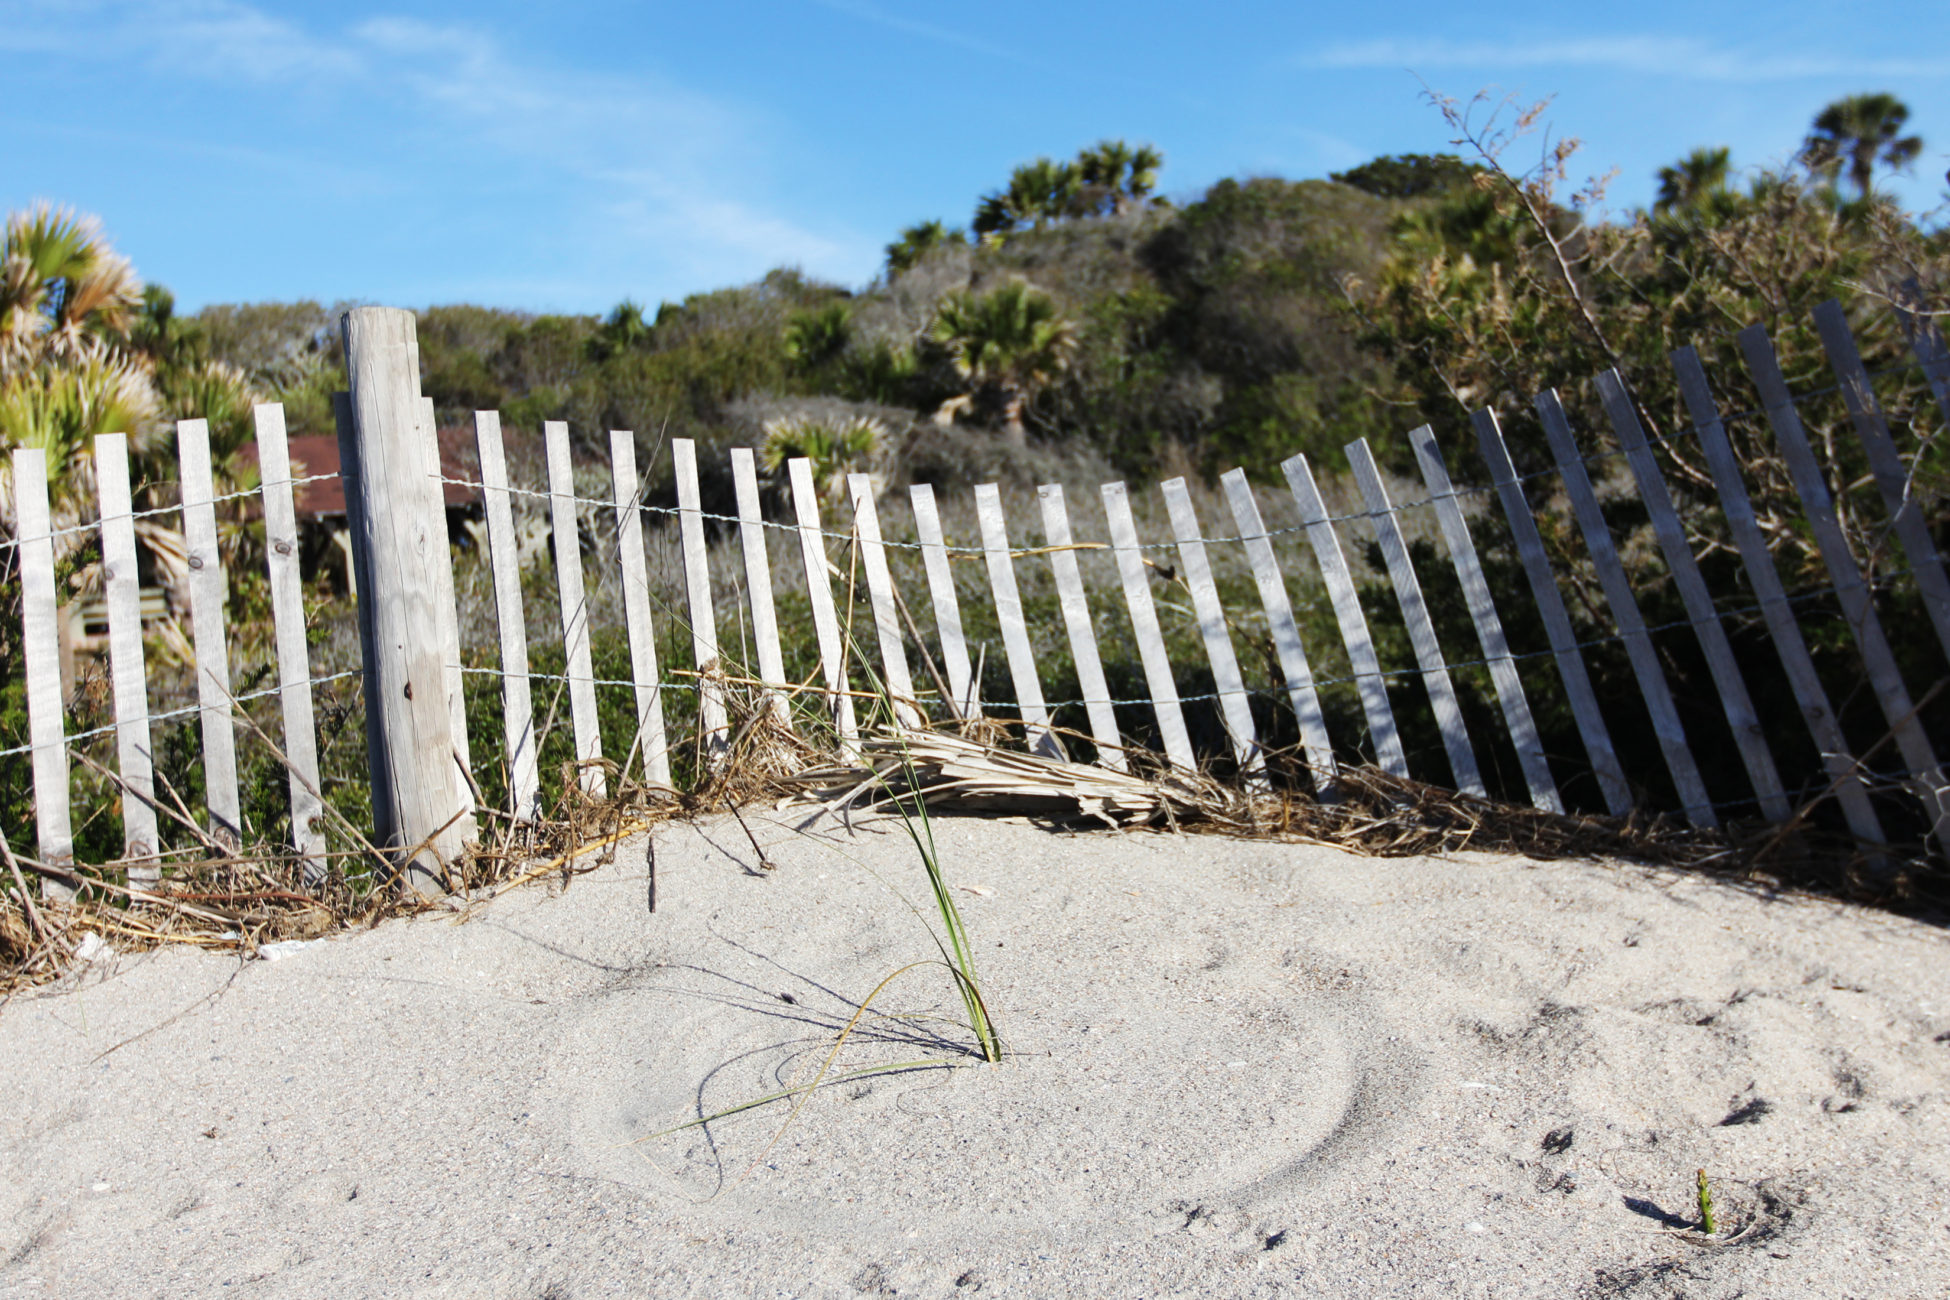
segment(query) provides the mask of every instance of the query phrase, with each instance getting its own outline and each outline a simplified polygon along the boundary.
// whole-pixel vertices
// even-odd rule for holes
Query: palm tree
[[[929,334],[947,349],[957,371],[972,385],[968,393],[944,406],[944,411],[965,407],[973,396],[985,389],[995,390],[1001,399],[1005,430],[1013,444],[1026,445],[1023,409],[1036,392],[1067,367],[1076,346],[1075,326],[1060,314],[1053,298],[1025,283],[1016,280],[979,295],[965,291],[948,294],[939,304]]]
[[[834,301],[819,309],[797,313],[790,320],[785,330],[784,347],[787,357],[806,370],[815,370],[836,359],[845,351],[852,338],[851,309],[844,301]]]
[[[950,230],[940,220],[932,220],[905,228],[897,241],[885,247],[889,280],[909,270],[938,247],[966,244],[966,235],[958,228]]]
[[[1040,228],[1049,221],[1068,215],[1083,185],[1083,178],[1076,164],[1054,162],[1045,156],[1014,168],[1008,189],[985,196],[980,202],[972,227],[977,236],[1003,236],[1027,223]]]
[[[1863,200],[1871,196],[1874,170],[1878,163],[1895,170],[1905,170],[1923,149],[1921,137],[1900,135],[1909,117],[1909,108],[1893,95],[1882,92],[1849,96],[1826,106],[1816,118],[1803,147],[1803,156],[1814,171],[1833,180],[1844,167]]]
[[[1150,146],[1131,147],[1124,140],[1106,140],[1079,154],[1076,166],[1085,187],[1085,207],[1088,212],[1105,212],[1121,215],[1152,193],[1163,161],[1161,153]]]
[[[643,307],[632,299],[626,298],[615,306],[589,339],[585,347],[590,359],[599,362],[643,346],[649,342],[653,332],[652,326],[646,321]]]
[[[1704,210],[1718,196],[1729,193],[1730,167],[1730,150],[1724,147],[1704,148],[1697,149],[1674,165],[1661,168],[1658,174],[1659,188],[1654,211],[1661,214],[1677,210]]]
[[[873,417],[853,416],[834,420],[825,420],[811,417],[780,417],[764,421],[762,427],[766,437],[760,454],[763,465],[776,476],[790,459],[803,457],[809,460],[813,479],[821,498],[834,505],[844,500],[847,475],[866,471],[886,432],[885,426]]]
[[[9,215],[0,247],[0,374],[15,372],[47,358],[76,358],[127,330],[142,301],[142,285],[129,262],[109,247],[96,219],[44,204]]]

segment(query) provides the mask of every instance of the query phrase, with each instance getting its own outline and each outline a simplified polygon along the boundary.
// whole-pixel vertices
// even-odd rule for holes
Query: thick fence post
[[[460,770],[448,699],[446,655],[435,567],[448,543],[444,521],[430,506],[436,498],[423,481],[435,455],[417,442],[427,435],[421,419],[415,317],[406,310],[366,306],[348,311],[340,320],[349,379],[349,435],[342,442],[342,471],[362,580],[358,612],[366,658],[363,671],[374,815],[379,846],[401,853],[408,882],[425,894],[443,893],[443,868],[475,832],[466,783]]]

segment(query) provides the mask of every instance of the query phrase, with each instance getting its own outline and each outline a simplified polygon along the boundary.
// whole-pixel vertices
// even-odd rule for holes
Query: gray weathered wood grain
[[[1197,765],[1151,592],[1146,567],[1124,482],[1102,484],[1100,491],[1106,513],[1107,525],[1134,636],[1168,762],[1180,771],[1195,771]]]
[[[1593,490],[1563,408],[1554,391],[1547,390],[1533,399],[1555,462],[1607,602],[1647,707],[1655,734],[1686,817],[1700,827],[1715,827],[1719,820],[1699,772],[1668,683]]]
[[[38,852],[42,862],[66,866],[74,859],[69,758],[65,736],[66,718],[61,682],[59,618],[45,452],[41,448],[16,447],[11,452],[22,607],[24,664]],[[74,890],[59,882],[43,880],[43,894],[56,898],[72,898]]]
[[[980,532],[1007,663],[1017,697],[1018,711],[1025,727],[1025,742],[1031,751],[1061,758],[1065,753],[1052,730],[1038,676],[1034,652],[1023,615],[1002,503],[997,485],[989,484],[974,488]]]
[[[218,544],[207,420],[177,421],[179,472],[197,688],[209,835],[234,849],[242,843],[242,823],[227,639],[225,633],[228,585]]]
[[[1409,436],[1458,580],[1509,731],[1533,807],[1561,814],[1564,809],[1512,655],[1470,532],[1431,426],[1423,424]]]
[[[775,719],[783,724],[790,721],[784,693],[786,681],[770,571],[767,530],[763,518],[754,454],[750,448],[732,448],[730,455],[740,527],[739,534],[759,677],[768,689],[770,706]]]
[[[1632,792],[1614,748],[1536,524],[1493,412],[1484,408],[1472,413],[1472,423],[1544,626],[1566,696],[1608,811],[1614,816],[1625,816],[1633,807]]]
[[[1696,352],[1689,345],[1674,352],[1671,359],[1731,533],[1792,690],[1853,834],[1872,845],[1885,841],[1884,831],[1809,651],[1752,506],[1740,468]]]
[[[1379,662],[1349,569],[1306,457],[1294,456],[1281,464],[1330,598],[1348,655],[1379,765],[1394,776],[1408,777],[1408,771]]]
[[[1457,790],[1479,797],[1487,797],[1445,660],[1403,536],[1367,440],[1361,438],[1344,447],[1376,534],[1442,738]]]
[[[598,761],[603,755],[592,656],[590,617],[583,570],[571,448],[567,422],[547,421],[544,428],[552,543],[557,581],[560,623],[565,651],[565,672],[580,789],[598,799],[606,794],[606,776]]]
[[[641,755],[645,775],[651,783],[667,787],[672,785],[669,753],[642,534],[640,490],[634,434],[630,431],[610,431],[613,499],[615,506],[618,550],[626,632],[630,650],[637,731],[631,750]]]
[[[858,756],[858,732],[854,702],[846,670],[847,655],[832,593],[832,566],[828,558],[821,523],[818,494],[808,459],[792,458],[787,465],[810,603],[821,654],[822,672],[831,703],[842,753],[850,759]]]
[[[433,548],[430,566],[436,589],[436,610],[442,644],[450,728],[461,771],[471,774],[472,766],[464,690],[464,667],[460,646],[458,608],[451,540],[447,529],[444,472],[439,449],[436,412],[432,398],[421,397],[419,408],[421,435],[417,441],[424,457],[427,500],[425,508],[431,512],[430,517],[438,522],[437,539],[446,544]],[[464,777],[461,782],[465,797],[472,800],[472,786]]]
[[[161,879],[156,857],[160,850],[154,801],[153,751],[148,716],[145,661],[140,616],[140,595],[126,434],[97,434],[94,445],[101,522],[103,587],[108,616],[112,685],[124,831],[124,849],[130,886],[147,887]]]
[[[1739,341],[1845,617],[1856,642],[1872,692],[1894,735],[1898,750],[1912,778],[1908,786],[1927,811],[1938,844],[1950,851],[1950,800],[1944,772],[1919,717],[1875,609],[1872,598],[1834,510],[1833,499],[1811,447],[1764,326],[1754,324],[1741,332]]]
[[[509,777],[510,812],[517,822],[531,823],[540,816],[539,770],[523,600],[518,536],[515,529],[499,411],[476,411],[474,418],[496,612],[504,728],[504,751]]]
[[[954,700],[950,702],[957,718],[965,721],[980,716],[978,683],[974,681],[950,561],[932,488],[929,484],[911,484],[909,493],[942,650],[943,665]]]
[[[1898,451],[1839,302],[1831,299],[1817,307],[1814,316],[1823,345],[1838,381],[1857,436],[1863,444],[1874,480],[1891,518],[1892,527],[1903,548],[1923,604],[1946,657],[1950,657],[1950,581],[1937,550],[1921,503],[1915,496],[1909,470]]]
[[[890,572],[878,519],[871,476],[864,474],[848,474],[847,486],[853,510],[854,532],[858,542],[882,664],[882,681],[890,698],[894,725],[910,729],[925,725],[915,694]]]
[[[1100,765],[1121,772],[1129,770],[1097,642],[1097,638],[1081,576],[1061,485],[1039,485],[1038,495],[1051,567],[1089,721]]]
[[[1655,535],[1705,656],[1728,722],[1763,814],[1770,822],[1786,821],[1791,811],[1762,726],[1665,481],[1621,376],[1615,369],[1602,373],[1597,380],[1602,403],[1637,483],[1641,499],[1648,508]]]
[[[1244,470],[1235,468],[1223,475],[1221,481],[1253,573],[1302,740],[1302,745],[1317,797],[1325,799],[1333,798],[1337,769],[1316,688],[1272,543]]]
[[[1160,484],[1203,643],[1213,675],[1222,719],[1231,740],[1237,762],[1248,774],[1264,774],[1264,761],[1251,712],[1250,701],[1234,651],[1194,507],[1184,478],[1173,478]]]

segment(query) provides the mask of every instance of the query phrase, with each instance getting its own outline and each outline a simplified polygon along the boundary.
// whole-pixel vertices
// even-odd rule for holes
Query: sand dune
[[[1011,1057],[998,1068],[975,1063],[954,988],[938,965],[906,970],[876,996],[815,1096],[785,1128],[787,1102],[658,1137],[660,1131],[812,1077],[864,997],[901,966],[933,957],[923,874],[897,822],[795,833],[783,814],[751,821],[771,869],[733,821],[669,827],[623,846],[616,863],[561,889],[517,891],[471,915],[398,922],[262,962],[185,951],[114,957],[0,1011],[0,1295],[555,1296],[1922,1296],[1950,1290],[1950,938],[1934,927],[1821,900],[1772,900],[1707,880],[1629,866],[1492,858],[1373,860],[1322,848],[1152,833],[1059,833],[1009,820],[945,819],[935,827]],[[1710,1242],[1692,1231],[1695,1169],[1708,1170],[1722,1229]]]

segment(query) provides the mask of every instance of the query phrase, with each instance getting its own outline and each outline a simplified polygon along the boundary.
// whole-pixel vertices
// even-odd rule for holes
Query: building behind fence
[[[600,797],[612,779],[671,785],[676,730],[665,715],[669,691],[695,692],[696,727],[683,754],[708,766],[732,739],[728,695],[758,693],[778,723],[804,728],[816,700],[819,730],[844,753],[869,725],[908,728],[1003,717],[1029,750],[1116,767],[1199,765],[1188,704],[1217,719],[1225,762],[1247,783],[1269,780],[1268,759],[1328,800],[1348,760],[1483,796],[1485,745],[1514,752],[1522,789],[1537,809],[1564,810],[1560,781],[1575,775],[1612,815],[1669,810],[1704,828],[1730,815],[1781,824],[1826,798],[1871,856],[1884,848],[1890,814],[1950,847],[1944,777],[1915,683],[1904,679],[1870,581],[1852,549],[1767,333],[1755,325],[1738,342],[1829,580],[1820,590],[1789,593],[1777,570],[1703,369],[1690,347],[1671,358],[1752,602],[1734,610],[1710,591],[1624,379],[1614,370],[1596,382],[1619,452],[1590,455],[1553,392],[1535,399],[1554,469],[1520,477],[1493,413],[1474,414],[1475,448],[1441,448],[1428,425],[1407,436],[1427,497],[1398,505],[1365,439],[1345,448],[1361,508],[1334,515],[1306,456],[1284,462],[1283,527],[1265,522],[1273,500],[1236,468],[1219,480],[1227,518],[1203,518],[1184,478],[1159,484],[1169,535],[1145,540],[1126,485],[1037,489],[1038,519],[1009,519],[995,486],[974,488],[974,535],[950,539],[933,487],[912,485],[896,541],[868,476],[849,475],[842,500],[824,499],[807,460],[789,461],[782,486],[766,483],[751,449],[729,452],[735,514],[704,510],[695,446],[673,441],[674,507],[647,506],[632,433],[610,434],[610,493],[579,497],[567,425],[545,426],[546,492],[512,486],[498,414],[475,414],[479,477],[463,479],[437,444],[409,312],[361,307],[344,318],[350,392],[337,398],[338,470],[359,628],[374,825],[372,839],[429,889],[489,807],[519,823],[542,816],[541,730],[565,706],[581,788]],[[282,732],[257,731],[288,773],[293,850],[314,880],[325,871],[326,841],[294,491],[333,474],[294,478],[281,406],[254,413],[278,684],[234,695],[207,428],[197,419],[178,423],[181,490],[181,514],[198,705],[151,714],[126,438],[95,440],[100,509],[99,531],[125,865],[132,885],[157,881],[165,861],[157,816],[200,816],[156,790],[152,726],[196,717],[201,729],[205,840],[236,845],[244,836],[237,759],[240,702],[275,695]],[[29,728],[36,828],[41,861],[72,860],[71,753],[63,665],[72,637],[63,631],[43,452],[13,451]],[[1950,658],[1950,580],[1839,303],[1816,311],[1820,338],[1904,559],[1901,571]],[[1705,664],[1750,797],[1715,803],[1689,737],[1710,721],[1683,716],[1654,636],[1689,634]],[[1799,619],[1811,600],[1838,605],[1887,736],[1873,750],[1852,751]],[[1649,627],[1592,479],[1622,482],[1610,456],[1620,454],[1686,617]],[[1599,643],[1623,647],[1676,807],[1648,807],[1649,773],[1627,771],[1585,657]],[[445,513],[457,488],[481,494],[494,608],[493,645],[463,646]],[[1540,488],[1566,498],[1614,634],[1580,642],[1536,521]],[[521,570],[535,539],[517,530],[515,504],[527,496],[546,507],[552,531],[561,674],[533,673]],[[597,678],[579,525],[593,509],[603,518],[629,653],[627,678]],[[1403,522],[1406,510],[1430,510],[1476,643],[1442,645]],[[1369,530],[1415,659],[1409,673],[1383,668],[1346,546],[1354,525]],[[1056,634],[1030,625],[1017,579],[1026,565],[1048,566],[1080,698],[1050,702],[1036,644]],[[1486,502],[1452,482],[1450,462],[1473,454],[1506,521],[1528,590],[1495,589],[1471,534]],[[1319,679],[1288,586],[1304,548],[1325,589],[1348,675]],[[1738,618],[1763,624],[1800,718],[1761,717],[1728,634]],[[1256,714],[1235,638],[1243,625],[1263,626],[1294,744],[1272,753],[1265,702]],[[980,566],[1012,698],[983,699],[987,645],[970,646],[958,569]],[[1207,691],[1183,694],[1158,611],[1162,578],[1188,599]],[[644,514],[674,516],[683,602],[654,608],[643,530]],[[1419,680],[1441,742],[1412,766],[1388,683]],[[1929,319],[1904,317],[1917,362],[1950,425],[1950,355]],[[1553,673],[1584,754],[1547,754],[1531,701]],[[1141,669],[1142,694],[1113,693],[1099,639],[1105,620],[1122,618]],[[1502,734],[1471,733],[1453,676],[1462,667],[1487,672]],[[1814,747],[1825,784],[1784,781],[1775,753],[1796,721]],[[1240,549],[1259,608],[1227,607],[1212,565],[1216,547]],[[499,734],[468,734],[466,673],[491,674],[499,694]],[[717,609],[709,533],[737,537],[736,609]],[[782,626],[774,577],[796,553],[811,627]],[[1527,601],[1549,649],[1515,654],[1499,614]],[[598,687],[628,689],[631,734],[600,734]],[[1322,704],[1324,689],[1353,685],[1360,729]],[[494,746],[501,789],[476,785],[472,747]],[[677,661],[660,663],[658,623],[690,642]],[[818,670],[793,681],[787,655]],[[1057,726],[1060,703],[1084,725]],[[718,640],[735,625],[737,654]]]

